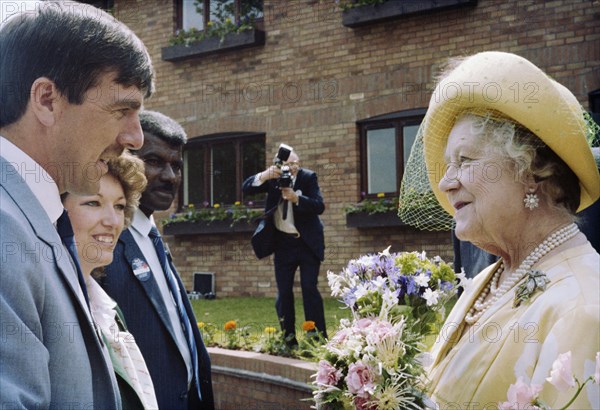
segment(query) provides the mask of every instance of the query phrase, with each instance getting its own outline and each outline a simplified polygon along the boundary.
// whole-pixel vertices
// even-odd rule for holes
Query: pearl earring
[[[524,206],[530,210],[534,210],[533,209],[538,207],[539,205],[539,198],[536,193],[532,190],[530,190],[530,193],[526,194],[524,200]]]

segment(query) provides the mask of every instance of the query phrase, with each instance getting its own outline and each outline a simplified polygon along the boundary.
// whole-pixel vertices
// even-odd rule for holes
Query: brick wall
[[[524,0],[516,1],[480,0],[476,7],[406,17],[395,21],[353,29],[344,27],[333,0],[265,1],[266,45],[260,47],[175,63],[162,61],[160,55],[174,29],[175,10],[173,2],[165,0],[115,0],[115,15],[133,28],[146,44],[153,58],[157,73],[157,93],[145,104],[148,108],[161,111],[179,120],[192,138],[226,131],[254,131],[266,133],[267,159],[271,157],[279,143],[286,142],[298,151],[305,167],[317,171],[327,208],[323,216],[327,249],[322,271],[339,270],[349,259],[368,251],[379,251],[391,244],[393,250],[425,250],[451,261],[452,255],[449,233],[422,232],[406,228],[386,228],[378,230],[360,230],[346,227],[342,207],[359,199],[359,157],[356,121],[395,111],[427,107],[437,69],[447,58],[488,50],[510,51],[528,58],[574,92],[583,105],[587,107],[587,92],[600,88],[599,2],[587,0]],[[191,289],[193,271],[211,271],[216,273],[217,295],[274,295],[275,291],[271,257],[258,262],[252,255],[248,234],[167,237],[186,286]],[[327,295],[325,275],[320,286]]]
[[[211,359],[211,369],[216,408],[224,410],[277,410],[281,409],[292,410],[310,409],[314,403],[311,399],[312,395],[310,384],[314,380],[310,377],[316,373],[317,368],[316,363],[246,351],[239,351],[217,348],[208,348]]]

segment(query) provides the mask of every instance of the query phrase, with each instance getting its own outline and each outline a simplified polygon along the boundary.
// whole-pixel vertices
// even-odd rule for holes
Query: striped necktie
[[[174,300],[185,336],[191,353],[193,365],[193,373],[195,378],[198,395],[201,398],[198,363],[198,354],[189,316],[186,313],[181,294],[178,289],[175,277],[174,269],[169,262],[167,258],[167,254],[160,234],[155,226],[152,226],[149,236],[153,243],[159,260],[167,281],[169,288]]]

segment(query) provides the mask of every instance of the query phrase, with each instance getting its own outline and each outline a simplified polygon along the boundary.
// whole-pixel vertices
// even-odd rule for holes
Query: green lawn
[[[261,297],[229,297],[210,300],[204,299],[191,301],[197,321],[214,325],[217,330],[223,329],[225,323],[231,320],[236,321],[238,327],[246,327],[252,334],[257,335],[263,332],[266,327],[279,327],[274,305],[276,299]],[[349,310],[341,309],[342,304],[333,298],[325,298],[324,301],[327,329],[329,336],[333,335],[338,327],[340,319],[349,317]],[[295,297],[296,313],[296,325],[300,334],[304,318],[304,312],[300,295]]]

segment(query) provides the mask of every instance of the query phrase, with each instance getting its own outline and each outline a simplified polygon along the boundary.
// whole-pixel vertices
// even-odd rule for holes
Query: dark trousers
[[[323,301],[317,286],[320,266],[320,261],[306,245],[302,239],[276,231],[276,245],[274,258],[276,283],[278,288],[278,293],[275,306],[285,337],[295,344],[295,312],[293,288],[295,272],[300,267],[300,280],[306,321],[314,321],[317,329],[323,336],[327,338],[324,313]]]

